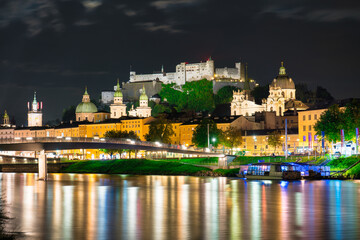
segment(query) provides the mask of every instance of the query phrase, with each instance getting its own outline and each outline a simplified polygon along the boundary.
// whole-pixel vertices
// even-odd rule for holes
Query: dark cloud
[[[111,89],[119,77],[123,82],[128,80],[130,66],[139,73],[153,72],[164,65],[166,71],[174,71],[176,64],[183,61],[194,62],[205,60],[211,55],[215,61],[216,66],[232,66],[234,62],[240,60],[248,62],[250,75],[263,85],[269,83],[277,73],[280,61],[284,59],[288,72],[296,83],[305,82],[312,86],[321,85],[327,88],[337,98],[360,97],[358,90],[360,83],[357,79],[360,74],[359,63],[360,46],[359,17],[360,1],[308,0],[255,0],[246,2],[234,0],[152,0],[122,0],[82,0],[2,0],[0,5],[0,111],[7,109],[10,114],[15,114],[19,122],[26,123],[26,102],[31,100],[33,91],[37,90],[39,98],[44,101],[45,119],[59,118],[63,108],[79,103],[86,84],[92,97],[98,100],[101,89]]]

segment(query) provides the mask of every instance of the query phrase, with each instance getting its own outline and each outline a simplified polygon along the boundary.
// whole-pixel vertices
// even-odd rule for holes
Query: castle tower
[[[30,104],[28,101],[28,126],[31,127],[37,127],[42,126],[42,102],[40,103],[37,101],[36,96],[36,92],[34,92],[34,98],[30,108]]]
[[[117,119],[123,116],[126,116],[126,106],[127,105],[123,104],[123,95],[120,89],[119,79],[118,78],[117,83],[116,90],[114,94],[114,103],[110,105],[111,118],[113,119]]]

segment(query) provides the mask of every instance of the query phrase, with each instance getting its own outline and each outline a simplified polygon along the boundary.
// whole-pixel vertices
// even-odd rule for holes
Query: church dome
[[[270,85],[270,87],[279,87],[282,89],[295,89],[295,84],[291,78],[286,74],[285,67],[284,68],[283,63],[282,61],[281,66],[279,71],[279,75],[274,79]]]
[[[117,82],[117,87],[115,93],[114,92],[114,97],[123,97],[123,95],[120,89],[119,78]]]
[[[145,91],[145,87],[143,85],[142,94],[140,96],[140,100],[148,100],[148,96],[147,96]]]
[[[76,108],[76,113],[94,113],[98,111],[96,105],[94,103],[90,102],[81,102]]]
[[[85,88],[85,92],[83,96],[82,102],[78,104],[78,106],[76,108],[76,113],[93,113],[97,112],[97,108],[95,104],[90,101],[90,97],[88,93],[87,92],[87,88]]]

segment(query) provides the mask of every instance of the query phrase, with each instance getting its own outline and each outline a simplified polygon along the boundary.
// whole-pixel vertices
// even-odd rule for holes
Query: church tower
[[[3,117],[3,125],[5,126],[10,125],[10,119],[8,115],[6,109]]]
[[[31,127],[37,127],[42,126],[42,101],[41,103],[37,102],[36,96],[36,92],[34,92],[34,98],[32,103],[30,107],[30,102],[28,102],[28,126]]]
[[[113,119],[117,119],[123,116],[126,116],[126,106],[127,105],[123,104],[123,95],[120,88],[119,80],[118,78],[116,90],[114,94],[114,103],[110,105],[111,118]]]

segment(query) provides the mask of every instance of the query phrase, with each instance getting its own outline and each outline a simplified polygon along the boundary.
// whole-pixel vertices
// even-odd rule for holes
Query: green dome
[[[76,108],[76,113],[93,113],[97,112],[97,108],[95,104],[91,102],[81,102]]]
[[[120,89],[119,80],[118,78],[117,84],[117,88],[114,94],[114,97],[123,97],[123,95]]]
[[[146,94],[144,92],[142,95],[141,93],[140,100],[148,100],[148,98]]]
[[[140,100],[148,100],[148,96],[146,94],[144,85],[143,84],[142,94],[140,96]]]

